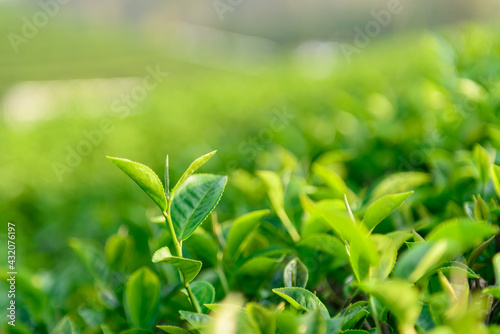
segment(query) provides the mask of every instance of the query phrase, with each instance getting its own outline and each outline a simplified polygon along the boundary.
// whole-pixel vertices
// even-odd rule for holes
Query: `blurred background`
[[[499,2],[491,0],[476,2],[461,0],[426,1],[396,0],[367,1],[286,1],[212,0],[208,1],[64,0],[17,1],[1,0],[0,8],[0,210],[3,222],[11,221],[17,225],[17,263],[22,301],[42,305],[40,311],[20,310],[19,318],[34,329],[43,321],[49,329],[65,314],[86,303],[92,291],[81,290],[91,280],[67,242],[73,237],[84,238],[100,245],[123,224],[135,233],[137,252],[150,261],[145,228],[152,203],[104,157],[108,154],[145,163],[162,176],[166,154],[170,156],[172,179],[176,180],[193,159],[215,149],[219,151],[203,171],[230,175],[228,188],[217,210],[222,221],[264,206],[260,191],[250,187],[254,169],[281,169],[293,155],[306,172],[310,163],[327,152],[351,188],[361,191],[393,171],[437,169],[445,183],[453,166],[453,151],[470,149],[475,143],[500,150],[499,104],[500,49]],[[6,226],[0,232],[3,246],[6,239]],[[459,184],[455,196],[460,200]]]

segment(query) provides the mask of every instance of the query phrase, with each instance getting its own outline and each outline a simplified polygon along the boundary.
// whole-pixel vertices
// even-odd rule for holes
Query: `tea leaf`
[[[364,291],[371,294],[385,305],[397,319],[399,324],[399,328],[401,332],[405,332],[410,328],[414,326],[421,312],[422,306],[419,300],[419,290],[406,282],[401,280],[394,280],[389,281],[364,283],[360,285],[360,286]]]
[[[187,169],[182,175],[172,190],[171,195],[174,196],[174,194],[177,190],[188,178],[190,176],[210,159],[217,151],[215,150],[200,157],[193,161]]]
[[[496,191],[498,197],[500,198],[500,166],[494,165],[492,165],[491,170],[491,174],[494,187]]]
[[[430,241],[434,241],[443,239],[448,241],[452,244],[447,247],[456,247],[458,251],[465,251],[478,245],[485,239],[490,237],[498,232],[498,226],[489,225],[483,222],[469,219],[453,219],[448,221],[447,221],[440,224],[436,227],[427,235],[426,239]]]
[[[183,318],[196,330],[200,330],[204,328],[208,325],[212,318],[210,316],[203,314],[186,311],[179,311],[179,312],[182,318]]]
[[[177,190],[176,194],[172,196],[171,214],[176,235],[179,240],[186,240],[206,218],[218,203],[222,195],[227,181],[227,177],[207,174],[200,174],[198,175],[191,175]]]
[[[153,255],[152,260],[153,263],[164,262],[168,263],[176,267],[181,273],[184,282],[187,283],[191,282],[197,275],[201,269],[202,266],[202,262],[195,260],[172,256],[168,247],[162,247],[156,251]]]
[[[283,275],[285,287],[300,287],[305,288],[308,280],[309,274],[308,270],[304,264],[298,258],[294,258],[288,263],[284,269]]]
[[[269,214],[270,210],[262,210],[258,211],[254,211],[236,219],[233,223],[229,232],[226,242],[226,252],[229,256],[230,259],[234,261],[239,256],[241,252],[245,247],[249,237],[255,229],[259,226],[261,221],[265,216]]]
[[[325,318],[330,318],[328,311],[323,303],[319,299],[316,295],[309,291],[305,289],[297,287],[286,287],[282,288],[273,289],[272,291],[287,301],[295,308],[302,311],[313,311],[318,309]]]
[[[205,313],[208,312],[208,308],[205,307],[204,304],[213,304],[215,297],[215,290],[213,286],[209,283],[205,281],[197,281],[190,284],[193,293],[198,303]]]
[[[416,244],[402,254],[400,258],[397,262],[394,269],[394,277],[403,278],[407,279],[410,283],[414,283],[426,274],[431,269],[442,263],[444,257],[447,251],[447,243],[443,240],[436,242],[421,242]]]
[[[107,156],[107,158],[112,162],[142,188],[159,207],[164,212],[167,208],[167,201],[164,189],[159,178],[156,173],[147,166],[127,159],[116,158]]]
[[[489,217],[489,210],[487,205],[480,195],[478,195],[474,209],[474,216],[477,220],[488,221]]]
[[[365,215],[363,219],[363,224],[371,231],[385,218],[402,205],[409,196],[415,192],[411,191],[404,193],[389,195],[385,196],[379,199],[369,206]]]
[[[160,286],[159,277],[147,267],[142,267],[132,274],[126,284],[125,289],[125,310],[133,325],[140,328],[150,328],[154,322],[156,313],[159,306]]]
[[[480,145],[476,144],[473,150],[473,153],[476,165],[478,169],[480,181],[484,184],[488,182],[490,174],[490,171],[492,163],[491,158],[488,151]]]
[[[188,334],[191,333],[179,327],[173,326],[157,326],[157,328],[158,328],[169,334]]]
[[[420,172],[400,172],[389,176],[383,180],[376,186],[372,192],[371,199],[376,200],[384,196],[391,194],[398,193],[402,193],[416,188],[422,185],[431,181],[431,178],[429,174]]]

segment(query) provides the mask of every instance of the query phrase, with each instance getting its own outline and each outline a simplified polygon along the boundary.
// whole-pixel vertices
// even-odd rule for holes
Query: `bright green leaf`
[[[500,198],[500,166],[494,165],[492,165],[491,170],[491,174],[494,187],[499,198]]]
[[[363,224],[371,231],[385,218],[394,211],[401,206],[404,202],[414,191],[409,192],[404,193],[389,195],[385,196],[379,199],[369,206],[363,219]]]
[[[153,325],[155,316],[159,305],[160,285],[159,279],[156,274],[146,267],[142,267],[132,274],[126,284],[125,289],[125,295],[124,299],[126,312],[133,325],[140,328],[149,328]]]
[[[276,330],[276,318],[274,313],[261,305],[254,302],[251,302],[246,305],[246,308],[250,317],[259,329],[261,334],[275,334]]]
[[[191,333],[179,327],[173,326],[157,326],[157,328],[158,328],[169,334],[188,334]]]
[[[245,247],[249,239],[249,237],[252,233],[259,225],[261,221],[265,216],[269,214],[269,210],[261,210],[259,211],[254,211],[236,219],[231,226],[226,242],[226,248],[225,250],[231,260],[235,261]]]
[[[172,200],[171,209],[171,214],[176,235],[179,240],[184,240],[188,238],[205,219],[219,202],[225,187],[227,181],[227,177],[207,174],[199,174],[197,175],[192,175],[178,188],[176,193]]]
[[[488,221],[489,217],[489,209],[485,201],[482,199],[480,195],[478,195],[474,209],[474,216],[477,220]]]
[[[466,277],[470,279],[479,279],[480,277],[465,264],[455,261],[451,261],[447,263],[446,263],[438,269],[437,268],[436,272],[438,270],[445,274],[446,274],[450,275],[453,271],[457,271],[462,272],[464,277]]]
[[[172,197],[176,191],[188,178],[190,176],[203,165],[218,151],[215,150],[198,158],[194,161],[191,164],[187,169],[182,175],[174,187],[171,193]]]
[[[328,311],[323,303],[319,299],[315,294],[305,289],[297,287],[287,287],[274,289],[272,291],[287,301],[295,308],[302,311],[313,311],[318,309],[325,318],[330,318]]]
[[[282,182],[278,174],[274,172],[265,170],[261,170],[256,172],[257,175],[265,185],[268,192],[269,198],[273,207],[276,212],[280,210],[280,209],[284,209],[284,194]]]
[[[200,261],[178,257],[176,256],[172,256],[169,249],[166,246],[159,249],[153,254],[152,261],[153,263],[164,262],[168,263],[176,267],[181,273],[184,282],[187,283],[191,282],[197,275],[201,269],[203,263]]]
[[[430,175],[426,173],[418,172],[400,172],[391,175],[386,178],[379,183],[374,189],[371,196],[371,200],[376,200],[384,196],[391,194],[398,193],[402,193],[416,188],[422,185],[431,181]]]
[[[127,159],[116,158],[112,157],[106,157],[111,161],[134,181],[143,189],[160,208],[164,212],[167,208],[167,201],[164,189],[159,178],[156,173],[147,166]]]
[[[426,239],[430,241],[434,241],[442,239],[446,240],[451,243],[448,247],[453,247],[462,252],[478,245],[485,239],[490,237],[498,231],[498,227],[481,222],[469,219],[453,219],[448,221],[447,221],[440,224],[436,227],[427,235]]]
[[[407,279],[409,282],[414,283],[426,274],[430,270],[443,262],[443,258],[447,251],[447,242],[440,240],[442,241],[430,242],[421,242],[416,244],[403,253],[397,262],[394,269],[394,275],[395,277]]]
[[[359,286],[366,292],[371,294],[385,305],[398,320],[400,331],[404,333],[410,328],[414,326],[421,312],[422,306],[419,300],[419,292],[417,288],[412,286],[405,281],[395,280],[389,281],[364,283]]]
[[[474,159],[479,172],[479,178],[483,184],[487,183],[489,179],[491,166],[492,164],[492,160],[490,156],[488,151],[480,145],[476,144],[473,150]]]
[[[301,317],[301,333],[308,334],[326,334],[327,326],[326,318],[322,315],[319,309],[307,313]]]
[[[339,213],[337,210],[333,210],[327,206],[319,204],[316,208],[330,224],[335,231],[343,238],[348,241],[351,249],[356,248],[360,256],[373,265],[377,264],[379,260],[379,256],[375,245],[368,235],[368,231],[364,225],[354,223],[348,218],[346,214]]]

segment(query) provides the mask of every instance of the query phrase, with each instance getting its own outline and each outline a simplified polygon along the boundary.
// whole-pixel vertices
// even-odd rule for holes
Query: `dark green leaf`
[[[308,279],[309,275],[307,267],[297,258],[294,258],[288,263],[284,269],[283,275],[285,287],[300,287],[304,288],[307,284]]]
[[[227,177],[207,174],[201,174],[197,175],[191,175],[177,190],[176,194],[172,197],[171,214],[177,238],[180,240],[186,240],[206,218],[218,203],[222,195],[227,181]]]
[[[208,308],[205,307],[204,304],[211,304],[214,302],[215,294],[215,290],[213,286],[209,283],[205,281],[197,281],[190,284],[192,292],[196,299],[199,305],[204,311],[205,313],[208,312]]]
[[[268,277],[273,274],[277,266],[281,261],[281,259],[275,259],[262,256],[258,256],[247,261],[237,269],[232,278],[233,285],[236,285],[245,292],[249,294],[256,294],[261,286],[267,282]]]

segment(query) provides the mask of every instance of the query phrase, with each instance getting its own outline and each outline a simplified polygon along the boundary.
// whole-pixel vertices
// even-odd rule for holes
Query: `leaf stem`
[[[182,251],[182,244],[177,238],[173,224],[170,213],[170,203],[168,203],[167,210],[162,212],[164,216],[165,216],[174,245],[177,257],[183,258]],[[189,282],[186,282],[182,274],[181,274],[184,286],[188,294],[191,303],[196,313],[202,313],[199,305],[194,296],[190,287]]]
[[[176,253],[177,256],[182,258],[182,249],[180,244],[177,238],[173,224],[170,213],[166,211],[170,211],[170,206],[169,204],[167,210],[163,212],[163,214],[166,218],[168,227],[171,234],[172,240],[173,241]]]
[[[196,313],[202,313],[200,306],[194,296],[190,287],[189,283],[185,282],[187,283],[184,283],[185,289],[186,289],[192,305]]]
[[[369,302],[373,320],[374,320],[377,331],[378,334],[383,334],[383,332],[380,323],[377,311],[375,306],[374,299],[372,295],[370,295],[369,298]]]

